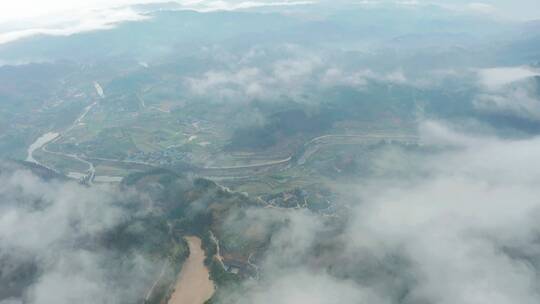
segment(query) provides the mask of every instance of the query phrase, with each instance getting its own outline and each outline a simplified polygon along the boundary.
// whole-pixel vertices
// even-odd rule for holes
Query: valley
[[[405,1],[170,1],[111,0],[99,7],[79,11],[48,24],[48,13],[32,21],[23,38],[15,37],[25,20],[0,28],[0,304],[101,303],[128,304],[337,304],[538,303],[540,265],[536,212],[540,210],[535,163],[540,151],[540,22],[502,18],[510,6],[499,6],[504,0],[484,3]]]

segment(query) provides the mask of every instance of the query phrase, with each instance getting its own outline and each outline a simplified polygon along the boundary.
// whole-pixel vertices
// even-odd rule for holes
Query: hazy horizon
[[[246,1],[238,0],[219,1],[201,0],[116,0],[108,1],[100,0],[72,1],[60,0],[46,1],[23,0],[4,4],[0,13],[0,44],[39,34],[54,35],[70,35],[75,33],[109,28],[121,22],[130,21],[145,20],[145,13],[131,9],[131,5],[144,4],[175,3],[179,9],[194,10],[204,12],[225,10],[223,11],[254,9],[268,7],[280,7],[284,10],[291,6],[320,5],[330,5],[336,9],[343,5],[352,5],[360,10],[395,5],[408,9],[432,6],[460,14],[471,14],[480,17],[496,18],[509,21],[531,21],[540,19],[540,5],[534,0],[521,0],[518,5],[515,1],[503,0],[479,1],[439,1],[435,0],[429,1],[415,0],[411,1],[391,0],[350,1],[346,0],[338,1],[316,0],[303,1],[295,0],[283,0],[279,1],[271,0]]]

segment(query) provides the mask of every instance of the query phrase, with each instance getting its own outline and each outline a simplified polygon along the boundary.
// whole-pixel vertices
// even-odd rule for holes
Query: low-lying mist
[[[119,190],[113,187],[100,186],[86,187],[73,182],[59,181],[46,181],[26,170],[5,165],[0,172],[0,296],[2,304],[29,303],[133,303],[143,298],[162,263],[158,256],[153,256],[137,245],[124,247],[119,240],[130,233],[117,231],[118,227],[147,215],[144,198],[135,192]]]
[[[536,138],[521,140],[506,140],[486,135],[475,136],[457,132],[451,126],[431,121],[421,125],[420,132],[424,143],[437,145],[445,148],[421,157],[402,155],[402,161],[415,161],[407,167],[413,168],[406,179],[380,175],[375,178],[363,178],[335,188],[343,195],[340,204],[348,206],[349,211],[338,218],[323,217],[304,211],[259,210],[247,213],[245,220],[254,227],[274,229],[277,222],[280,226],[271,237],[271,244],[261,264],[261,281],[248,281],[240,290],[232,288],[222,293],[223,303],[495,303],[536,303],[539,295],[538,267],[540,262],[539,227],[536,219],[540,211],[540,191],[537,186],[540,179],[540,170],[535,168],[536,158],[540,151],[540,140]],[[230,221],[231,229],[245,223]]]

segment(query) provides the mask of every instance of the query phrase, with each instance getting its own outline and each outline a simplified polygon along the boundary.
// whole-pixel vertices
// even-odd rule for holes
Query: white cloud
[[[193,94],[212,98],[216,100],[231,100],[244,101],[252,99],[273,99],[284,96],[300,100],[305,98],[302,94],[314,92],[314,88],[328,88],[338,86],[346,86],[358,89],[363,89],[371,82],[417,86],[422,87],[428,85],[426,81],[409,79],[401,69],[379,72],[368,69],[351,69],[346,67],[329,65],[324,55],[315,55],[297,46],[286,45],[277,47],[280,51],[284,51],[286,59],[278,58],[269,59],[269,54],[276,50],[255,48],[239,58],[232,56],[221,56],[220,60],[231,68],[225,69],[208,71],[200,75],[189,76],[184,79],[184,83]],[[264,62],[258,65],[253,62]],[[258,56],[254,61],[252,56]]]
[[[523,20],[534,20],[540,18],[540,9],[537,0],[521,0],[518,2],[510,0],[492,0],[483,2],[479,2],[463,0],[455,0],[451,1],[445,0],[363,0],[359,1],[349,1],[361,5],[366,8],[375,8],[382,7],[386,5],[394,5],[400,7],[413,9],[423,7],[435,6],[453,12],[479,15],[487,15],[495,17],[501,17],[506,19]]]
[[[94,10],[77,15],[70,15],[51,24],[45,24],[42,26],[4,32],[0,34],[0,44],[11,42],[19,39],[37,35],[66,36],[82,32],[97,30],[111,29],[119,23],[127,21],[135,21],[147,19],[148,17],[140,14],[128,8],[116,9]]]
[[[66,36],[85,31],[109,29],[121,22],[147,19],[149,17],[143,13],[134,11],[129,6],[135,4],[160,3],[168,1],[158,0],[114,0],[110,1],[100,0],[73,1],[61,0],[41,1],[31,0],[19,0],[21,1],[5,2],[0,4],[0,44],[39,34],[58,36]],[[272,6],[291,6],[312,4],[312,1],[246,1],[179,0],[171,2],[178,3],[178,9],[186,9],[207,12],[221,10],[238,10]]]
[[[256,98],[265,96],[268,92],[267,86],[272,84],[273,80],[264,75],[258,68],[242,68],[236,72],[224,71],[209,71],[198,77],[186,78],[185,82],[194,94],[210,96],[220,99],[235,99]]]
[[[245,66],[233,68],[226,70],[210,70],[199,76],[185,78],[185,83],[192,93],[197,95],[211,97],[216,101],[223,100],[229,100],[244,101],[257,98],[272,99],[281,95],[294,96],[302,93],[302,87],[309,83],[322,63],[321,59],[316,56],[308,56],[302,59],[296,58],[281,60],[276,60],[266,67],[260,67]]]
[[[317,1],[228,1],[219,0],[215,1],[199,1],[194,4],[196,5],[186,5],[186,8],[189,8],[204,12],[220,10],[224,10],[228,11],[237,10],[257,8],[264,7],[281,7],[303,5],[307,5],[315,3]]]
[[[528,89],[526,85],[522,87],[514,88],[504,92],[498,93],[487,93],[478,95],[474,100],[475,107],[480,110],[486,112],[496,113],[515,116],[532,120],[540,120],[540,99],[536,96],[533,95],[532,90]]]
[[[125,302],[132,303],[142,298],[144,291],[155,277],[162,262],[152,260],[135,252],[123,252],[120,257],[111,246],[107,248],[101,243],[106,233],[127,222],[135,215],[144,214],[144,209],[139,209],[136,213],[128,212],[126,206],[137,202],[136,193],[118,191],[111,187],[102,186],[89,188],[75,183],[54,181],[46,182],[27,171],[13,168],[0,164],[0,264],[0,283],[21,293],[5,303],[18,303],[18,301],[31,304],[64,303],[116,303]],[[7,296],[1,292],[5,292],[6,288],[0,288],[0,298]]]
[[[540,190],[537,186],[540,181],[540,169],[533,166],[540,151],[540,137],[521,140],[504,140],[493,137],[472,137],[435,122],[430,122],[422,126],[422,138],[425,142],[453,147],[416,158],[408,177],[398,179],[364,178],[346,191],[345,196],[354,198],[346,203],[352,207],[339,220],[336,228],[332,228],[332,221],[300,210],[285,212],[268,209],[261,211],[253,219],[261,223],[261,213],[266,211],[266,218],[280,228],[273,237],[265,259],[261,264],[263,275],[259,285],[245,285],[236,303],[274,303],[278,304],[301,303],[412,303],[471,304],[486,303],[507,304],[520,303],[529,304],[536,303],[539,295],[538,266],[540,262],[539,226],[537,219],[540,214]]]
[[[477,2],[473,2],[475,3],[469,3],[467,6],[468,9],[472,11],[484,14],[493,14],[497,12],[497,11],[496,7],[490,4]]]
[[[478,72],[480,79],[481,84],[488,89],[493,90],[498,89],[508,84],[515,82],[534,76],[539,76],[540,72],[536,69],[524,66],[519,67],[504,67],[496,68],[480,69]]]
[[[485,69],[478,71],[480,81],[482,88],[482,92],[475,97],[474,104],[477,109],[486,112],[503,114],[509,116],[514,116],[531,120],[540,120],[540,101],[538,93],[538,82],[531,77],[540,76],[540,71],[526,67],[514,67],[510,68],[499,68]]]
[[[320,77],[322,84],[329,86],[342,85],[361,88],[367,85],[369,81],[393,84],[398,84],[421,85],[407,78],[402,70],[398,69],[390,72],[378,72],[368,69],[353,71],[346,71],[341,68],[333,67],[327,69],[324,74]]]
[[[343,280],[337,280],[331,276],[320,273],[311,273],[299,270],[294,273],[290,273],[282,277],[278,280],[272,281],[271,285],[263,290],[248,295],[248,299],[240,303],[275,304],[293,304],[302,303],[323,304],[346,303],[377,303],[381,304],[385,303],[366,289],[360,288],[351,281]]]
[[[536,138],[522,141],[506,141],[491,138],[477,141],[470,139],[462,148],[423,159],[424,164],[418,163],[429,171],[429,177],[387,188],[375,187],[375,192],[362,193],[365,204],[358,207],[355,222],[350,231],[350,239],[356,242],[356,247],[382,254],[394,251],[404,253],[414,266],[416,282],[411,294],[411,300],[424,300],[437,303],[534,303],[538,296],[537,283],[537,270],[530,264],[539,260],[538,227],[536,219],[540,211],[540,203],[537,198],[540,193],[536,185],[540,179],[540,171],[529,167],[540,151],[540,140]],[[446,129],[445,134],[452,134],[449,138],[464,137]],[[529,257],[520,260],[518,251]],[[444,142],[446,135],[438,139]]]
[[[368,84],[365,75],[367,73],[371,74],[371,72],[367,71],[363,73],[351,73],[353,74],[346,73],[342,70],[338,68],[329,68],[323,75],[321,79],[322,84],[329,86],[341,85],[357,87],[362,87]]]

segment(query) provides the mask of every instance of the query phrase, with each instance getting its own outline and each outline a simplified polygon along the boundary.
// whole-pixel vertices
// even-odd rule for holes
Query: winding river
[[[33,156],[34,151],[35,151],[41,148],[45,145],[57,138],[61,134],[52,132],[49,132],[44,134],[40,137],[33,143],[31,144],[27,150],[27,156],[26,161],[38,164],[40,164]]]
[[[168,303],[169,304],[202,304],[206,301],[211,298],[215,290],[214,285],[209,276],[209,271],[204,264],[205,254],[201,246],[202,243],[200,238],[192,236],[186,238],[190,250],[190,254],[183,266],[176,283],[174,291]]]

